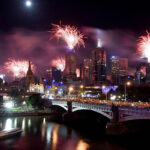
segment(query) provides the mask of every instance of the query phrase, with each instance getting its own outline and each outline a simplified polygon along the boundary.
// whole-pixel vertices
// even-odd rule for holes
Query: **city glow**
[[[77,28],[73,26],[67,25],[57,25],[53,24],[53,28],[50,32],[58,39],[62,38],[66,43],[69,49],[73,49],[75,46],[80,47],[82,45],[84,48],[85,46],[85,44],[83,40],[84,36],[85,35],[81,34]]]
[[[12,73],[14,77],[16,77],[20,78],[25,76],[27,72],[29,66],[29,62],[26,60],[22,60],[8,59],[8,61],[4,63],[4,68],[8,73]],[[35,67],[31,62],[32,71],[35,72]]]
[[[51,61],[51,64],[52,66],[57,68],[57,69],[62,71],[62,73],[65,69],[65,58],[61,57],[59,57]]]
[[[145,36],[140,36],[138,40],[139,44],[138,42],[138,54],[139,52],[142,56],[147,57],[149,62],[150,62],[150,33],[147,31],[146,33],[148,34]]]

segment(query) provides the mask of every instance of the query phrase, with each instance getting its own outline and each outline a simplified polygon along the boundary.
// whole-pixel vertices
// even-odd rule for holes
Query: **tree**
[[[34,108],[41,108],[39,109],[43,108],[44,104],[43,100],[42,99],[40,94],[34,94],[30,96],[27,100],[27,102],[26,102],[28,107],[31,106]]]
[[[11,88],[8,93],[9,96],[15,98],[17,98],[19,95],[19,93],[18,89],[15,89]]]

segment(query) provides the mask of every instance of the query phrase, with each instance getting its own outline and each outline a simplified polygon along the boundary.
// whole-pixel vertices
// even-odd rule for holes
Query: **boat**
[[[14,136],[19,135],[22,133],[22,129],[18,128],[13,128],[9,130],[4,130],[0,131],[0,139],[4,139],[9,138]]]

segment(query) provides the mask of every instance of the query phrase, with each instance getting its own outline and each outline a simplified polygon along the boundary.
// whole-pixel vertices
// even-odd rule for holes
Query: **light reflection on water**
[[[0,130],[5,129],[3,128],[8,129],[16,127],[18,127],[22,128],[23,132],[24,133],[20,136],[21,137],[8,139],[3,141],[0,141],[0,150],[7,150],[15,147],[15,150],[34,150],[32,149],[41,150],[90,150],[90,149],[94,150],[93,143],[89,141],[89,142],[82,137],[75,131],[74,130],[63,125],[61,125],[51,122],[49,117],[13,117],[11,118],[0,118]],[[106,140],[104,144],[102,141],[98,147],[102,145],[103,145],[102,148],[108,150],[113,145],[108,142]],[[115,145],[114,149],[112,147],[111,150],[123,150],[125,149],[119,148],[121,147],[117,148]],[[9,144],[8,145],[8,140],[9,140]]]
[[[12,121],[14,121],[10,118],[6,119],[5,127],[4,130],[9,130],[13,128],[13,124]]]

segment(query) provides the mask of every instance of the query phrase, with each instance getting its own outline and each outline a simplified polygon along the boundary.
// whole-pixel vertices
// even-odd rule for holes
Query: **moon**
[[[26,6],[29,7],[33,6],[32,5],[32,2],[29,0],[26,1]]]

